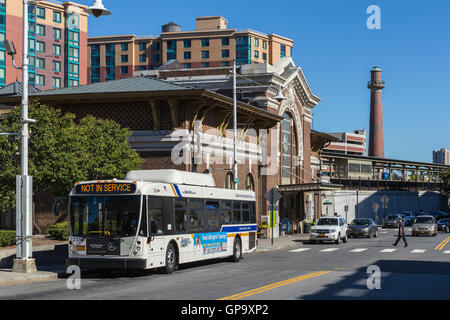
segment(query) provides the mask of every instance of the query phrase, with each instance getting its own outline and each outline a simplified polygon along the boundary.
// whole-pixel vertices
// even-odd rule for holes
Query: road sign
[[[344,207],[344,211],[347,212],[348,212],[349,207],[347,206],[349,205],[345,205]]]
[[[273,204],[280,200],[282,197],[281,193],[276,190],[274,187],[270,189],[269,192],[266,193],[264,197],[265,197],[266,201],[267,200],[272,204]]]
[[[234,178],[234,182],[239,184],[241,182],[240,179],[236,178]]]

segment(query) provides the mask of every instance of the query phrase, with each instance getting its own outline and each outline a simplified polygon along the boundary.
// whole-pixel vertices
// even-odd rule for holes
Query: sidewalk
[[[255,252],[266,252],[291,247],[297,247],[305,241],[309,241],[309,233],[304,234],[300,234],[288,235],[276,238],[273,239],[273,246],[272,244],[272,240],[270,237],[266,239],[257,239],[257,247]]]

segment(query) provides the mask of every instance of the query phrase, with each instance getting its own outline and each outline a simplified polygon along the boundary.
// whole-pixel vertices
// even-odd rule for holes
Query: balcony
[[[385,87],[385,82],[382,80],[371,80],[370,82],[369,80],[367,87],[370,89],[374,88],[375,89],[381,89]]]

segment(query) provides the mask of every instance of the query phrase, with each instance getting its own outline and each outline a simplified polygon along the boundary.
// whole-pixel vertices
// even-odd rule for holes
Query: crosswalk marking
[[[338,250],[338,248],[326,248],[328,249],[323,249],[319,251],[321,252],[330,252]]]
[[[387,253],[390,253],[395,251],[398,249],[384,249],[379,252]]]
[[[410,252],[412,253],[423,253],[427,250],[423,249],[415,249]]]
[[[298,249],[291,250],[288,252],[301,252],[306,251],[312,249],[310,248],[300,248]]]
[[[446,254],[450,254],[450,250],[447,250],[442,253]]]
[[[368,250],[367,248],[359,248],[355,249],[349,251],[351,252],[358,252],[356,253],[362,252]]]

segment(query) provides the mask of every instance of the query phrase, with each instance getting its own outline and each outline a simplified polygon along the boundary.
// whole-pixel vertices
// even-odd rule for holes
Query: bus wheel
[[[166,251],[166,259],[165,272],[168,274],[172,273],[176,268],[177,266],[177,254],[175,249],[172,243],[169,243],[169,244]]]
[[[231,261],[235,262],[239,262],[239,259],[240,261],[242,251],[242,247],[240,239],[236,238],[234,239],[233,248],[233,254],[231,258]]]

